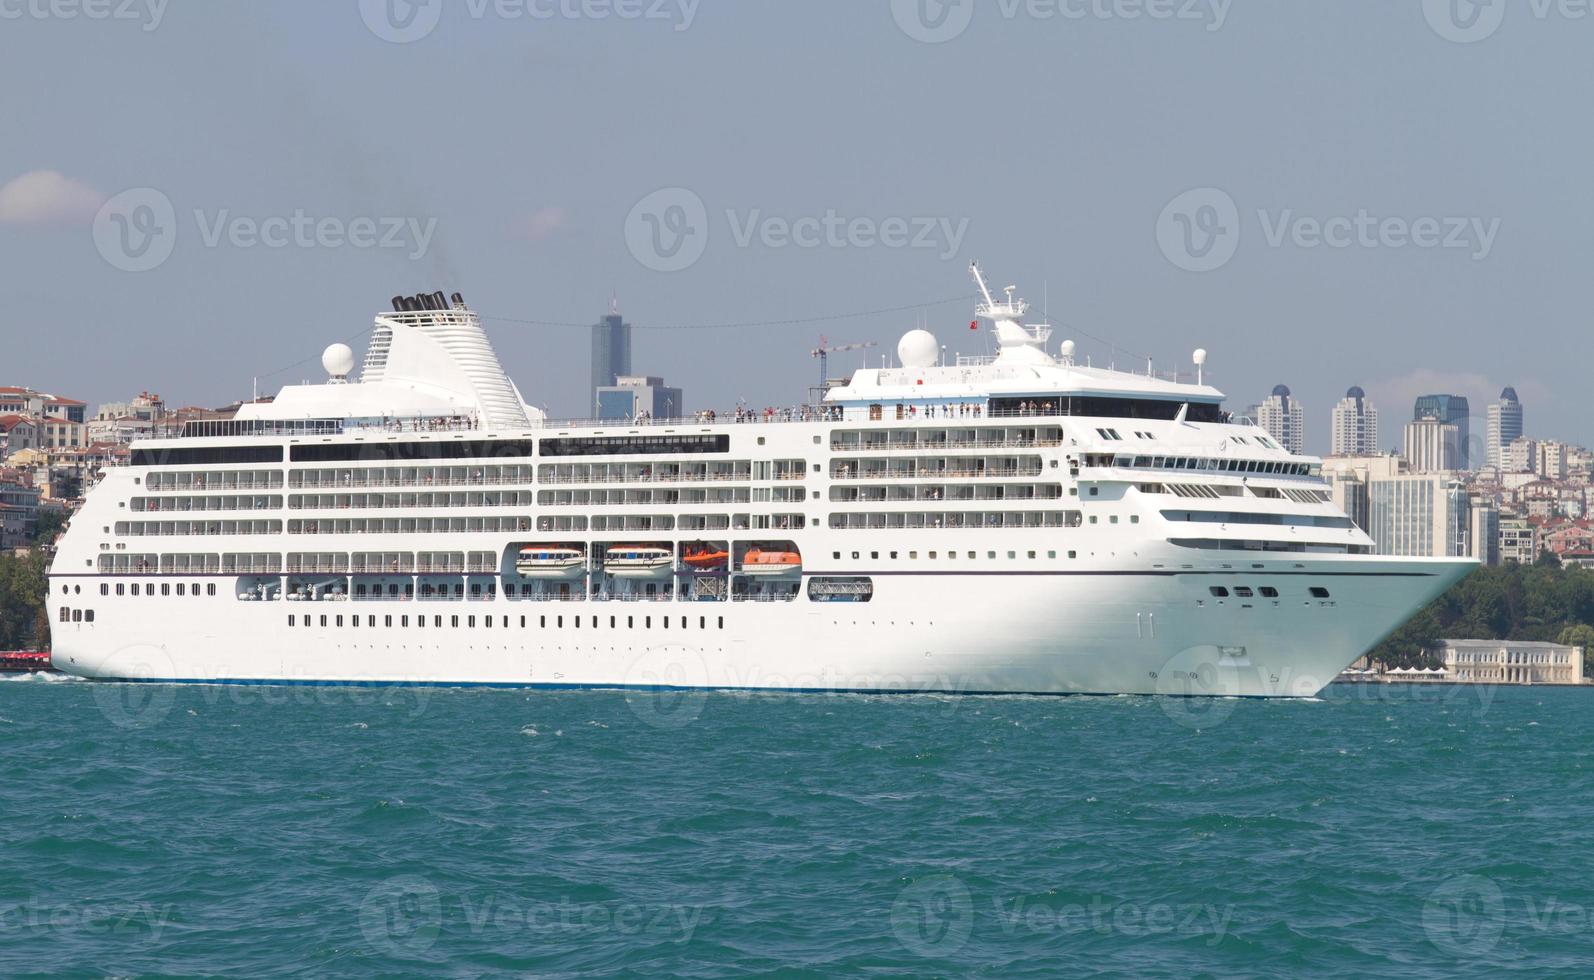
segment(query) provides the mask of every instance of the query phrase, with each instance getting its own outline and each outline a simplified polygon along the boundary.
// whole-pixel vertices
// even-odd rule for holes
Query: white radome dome
[[[905,334],[899,342],[897,349],[898,360],[905,368],[928,368],[935,365],[939,356],[939,345],[936,337],[927,330],[915,329]]]
[[[321,359],[324,370],[333,377],[346,377],[352,372],[355,364],[355,356],[353,351],[348,345],[341,343],[336,343],[326,348]]]

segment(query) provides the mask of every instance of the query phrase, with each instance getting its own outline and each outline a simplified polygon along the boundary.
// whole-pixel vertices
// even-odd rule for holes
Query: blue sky
[[[1307,406],[1310,450],[1327,451],[1328,409],[1351,383],[1364,386],[1383,414],[1383,442],[1393,448],[1416,393],[1455,390],[1481,405],[1509,383],[1523,395],[1530,434],[1594,443],[1585,391],[1590,345],[1594,17],[1541,0],[1495,7],[1466,0],[1346,0],[1266,4],[1201,0],[613,0],[443,0],[440,7],[389,0],[260,3],[129,0],[0,0],[0,309],[0,384],[27,384],[98,403],[152,388],[176,403],[218,404],[318,373],[323,346],[359,334],[394,293],[457,288],[486,315],[501,356],[529,399],[565,416],[585,405],[586,331],[508,321],[591,322],[615,294],[636,325],[759,323],[932,303],[968,293],[971,258],[1049,312],[1094,360],[1187,368],[1193,347],[1209,348],[1208,376],[1241,408],[1284,381]],[[962,302],[837,321],[730,329],[638,331],[635,367],[684,387],[691,407],[793,403],[814,380],[814,343],[878,340],[885,350],[922,319],[953,350],[984,351]],[[128,271],[114,244],[141,201],[170,201],[170,254],[146,271]],[[693,234],[686,252],[649,253],[649,235]],[[369,227],[396,247],[353,243]]]

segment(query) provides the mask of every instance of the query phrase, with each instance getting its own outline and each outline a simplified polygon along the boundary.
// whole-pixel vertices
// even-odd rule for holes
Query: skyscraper
[[[1403,434],[1403,453],[1412,473],[1419,474],[1445,472],[1463,468],[1460,429],[1453,423],[1447,423],[1433,417],[1423,417],[1406,425]]]
[[[1292,398],[1290,389],[1281,383],[1273,389],[1272,394],[1258,406],[1257,423],[1290,453],[1304,453],[1304,416],[1301,404]]]
[[[1358,386],[1352,386],[1332,411],[1332,426],[1331,455],[1364,456],[1376,454],[1378,446],[1378,425],[1376,409],[1367,402],[1364,390]]]
[[[588,408],[593,416],[597,414],[597,389],[615,386],[620,377],[632,375],[631,324],[623,321],[616,301],[611,303],[610,312],[591,328],[591,388]]]
[[[1470,411],[1468,401],[1464,396],[1444,394],[1421,395],[1416,399],[1412,420],[1435,419],[1442,423],[1456,426],[1456,450],[1457,454],[1456,469],[1470,469],[1473,462],[1469,448],[1470,430]]]
[[[1505,387],[1496,402],[1487,407],[1487,465],[1497,469],[1505,466],[1507,449],[1513,441],[1523,436],[1523,409],[1514,387]]]

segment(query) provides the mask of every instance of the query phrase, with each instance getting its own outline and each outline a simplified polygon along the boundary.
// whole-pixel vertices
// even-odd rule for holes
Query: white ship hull
[[[872,602],[793,602],[464,601],[236,603],[229,594],[185,600],[182,629],[142,616],[143,599],[100,600],[97,623],[58,626],[54,664],[65,671],[91,678],[155,681],[419,684],[983,693],[1108,693],[1306,697],[1317,694],[1338,672],[1473,566],[1464,562],[1401,563],[1397,572],[1384,574],[1377,560],[1278,563],[1274,572],[1139,572],[1129,568],[1062,574],[877,574]],[[1211,582],[1276,583],[1279,600],[1211,600]],[[443,618],[443,628],[396,625],[422,615]],[[1308,596],[1306,583],[1328,583],[1331,600]],[[314,626],[287,628],[287,616],[314,616]],[[362,626],[319,626],[323,614],[330,625],[359,614]],[[447,626],[453,616],[475,617],[475,628]]]
[[[323,359],[333,383],[286,387],[269,403],[246,404],[229,420],[195,423],[182,437],[137,443],[130,466],[109,470],[61,539],[50,581],[55,666],[82,677],[125,680],[1050,693],[1309,696],[1477,564],[1465,559],[1373,558],[1374,542],[1334,505],[1318,464],[1223,414],[1217,389],[1078,365],[1067,342],[1056,359],[1046,352],[1047,329],[1021,326],[1024,303],[984,296],[978,315],[994,322],[998,357],[946,365],[934,336],[915,330],[897,348],[902,367],[859,370],[820,407],[717,418],[554,423],[523,402],[461,296],[421,295],[378,317],[360,382],[347,384],[353,354],[335,345]],[[674,569],[706,541],[732,555],[792,552],[802,564],[699,575]],[[515,574],[519,556],[571,548],[609,560],[545,583]]]

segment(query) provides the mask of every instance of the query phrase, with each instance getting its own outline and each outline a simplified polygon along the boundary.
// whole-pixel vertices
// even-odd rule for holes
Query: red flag
[[[977,331],[979,326],[978,319],[970,322],[970,330]]]

